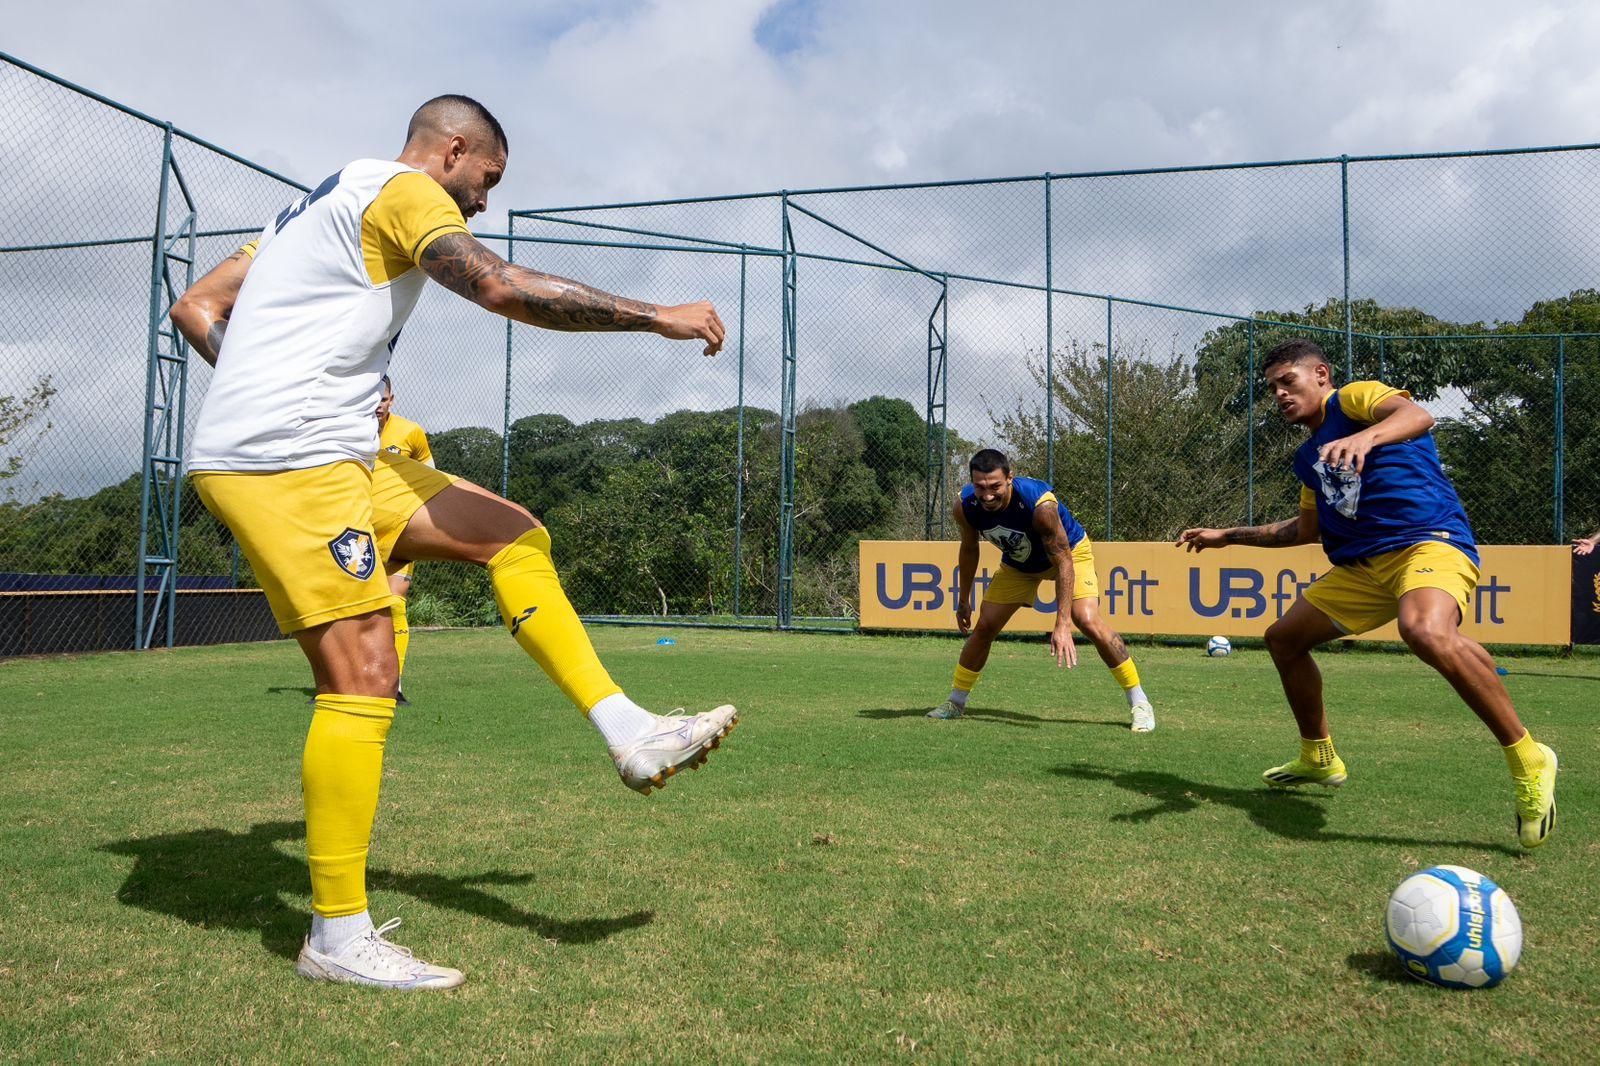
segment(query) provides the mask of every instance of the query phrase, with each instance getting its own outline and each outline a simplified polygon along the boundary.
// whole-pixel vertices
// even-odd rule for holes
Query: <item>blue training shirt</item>
[[[1344,565],[1432,540],[1455,546],[1477,563],[1479,558],[1473,533],[1463,506],[1439,458],[1431,432],[1412,440],[1381,445],[1367,453],[1362,471],[1331,469],[1317,457],[1322,445],[1359,432],[1376,421],[1375,406],[1392,395],[1409,395],[1376,382],[1356,382],[1334,391],[1324,400],[1325,420],[1295,452],[1294,469],[1303,486],[1301,507],[1316,506],[1324,551],[1333,564]]]
[[[1024,573],[1034,574],[1049,571],[1053,564],[1046,551],[1042,539],[1033,527],[1034,510],[1043,501],[1054,501],[1070,545],[1075,547],[1087,536],[1082,526],[1054,493],[1050,485],[1042,480],[1014,476],[1010,501],[1003,510],[992,512],[984,509],[977,499],[975,487],[969,483],[961,491],[961,504],[966,521],[983,538],[996,545],[1001,551],[1004,565]]]

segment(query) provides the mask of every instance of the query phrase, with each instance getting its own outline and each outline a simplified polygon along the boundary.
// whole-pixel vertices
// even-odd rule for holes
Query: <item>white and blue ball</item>
[[[1210,638],[1207,642],[1205,650],[1208,657],[1222,657],[1230,655],[1232,651],[1231,641],[1225,636],[1217,635]]]
[[[1517,909],[1505,891],[1485,876],[1461,866],[1438,865],[1408,877],[1395,889],[1388,902],[1385,925],[1389,945],[1410,974],[1420,980],[1443,987],[1462,989],[1494,987],[1518,964],[1523,946],[1522,926]]]

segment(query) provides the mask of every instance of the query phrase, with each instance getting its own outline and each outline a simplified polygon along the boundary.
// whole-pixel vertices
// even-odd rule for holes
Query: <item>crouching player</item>
[[[949,698],[927,716],[938,719],[961,718],[996,637],[1019,608],[1032,607],[1042,582],[1055,581],[1057,589],[1057,618],[1048,645],[1059,666],[1075,667],[1077,655],[1072,636],[1073,624],[1088,637],[1125,693],[1131,709],[1131,728],[1138,733],[1155,729],[1154,711],[1140,684],[1138,673],[1121,637],[1098,615],[1098,588],[1091,543],[1081,525],[1044,480],[1012,476],[1007,456],[995,449],[977,451],[969,465],[971,484],[965,486],[952,512],[961,536],[956,614],[959,630],[969,634],[961,652]],[[985,592],[976,627],[971,623],[975,573],[979,563],[979,536],[998,546],[1003,562]]]
[[[1517,834],[1524,848],[1542,845],[1554,826],[1557,758],[1548,746],[1535,742],[1520,720],[1487,652],[1458,628],[1478,577],[1478,554],[1467,516],[1438,456],[1431,434],[1434,419],[1404,392],[1375,381],[1354,382],[1335,389],[1324,352],[1310,341],[1290,340],[1271,349],[1262,370],[1286,419],[1311,431],[1294,456],[1294,469],[1302,484],[1299,517],[1261,527],[1184,530],[1177,543],[1193,551],[1233,544],[1274,547],[1315,542],[1319,538],[1334,568],[1311,586],[1264,635],[1301,733],[1301,756],[1262,775],[1274,788],[1313,784],[1336,788],[1348,774],[1330,739],[1322,695],[1322,681],[1310,649],[1344,635],[1364,632],[1398,619],[1399,633],[1415,654],[1446,678],[1502,745],[1514,783]]]

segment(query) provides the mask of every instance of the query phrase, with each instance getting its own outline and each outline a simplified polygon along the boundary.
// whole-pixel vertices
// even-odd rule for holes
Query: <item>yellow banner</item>
[[[1258,636],[1287,611],[1304,588],[1332,567],[1318,546],[1272,549],[1235,546],[1192,554],[1163,541],[1094,543],[1101,612],[1122,633]],[[1566,644],[1570,642],[1571,552],[1560,546],[1480,546],[1481,575],[1462,630],[1483,643]],[[955,630],[957,542],[860,542],[861,627]],[[1053,626],[1056,608],[1054,583],[1044,583],[1032,610],[1019,611],[1008,628],[1044,632]],[[974,593],[979,602],[1001,559],[997,548],[983,542]],[[1364,635],[1371,639],[1398,640],[1397,627],[1393,623]]]

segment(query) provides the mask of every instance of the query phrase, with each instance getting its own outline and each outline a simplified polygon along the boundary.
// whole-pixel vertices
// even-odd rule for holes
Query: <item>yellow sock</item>
[[[967,669],[958,663],[954,671],[953,688],[959,691],[970,693],[980,678],[981,672]]]
[[[1331,738],[1309,739],[1302,737],[1300,741],[1301,753],[1300,757],[1303,762],[1320,767],[1325,767],[1331,764],[1336,756],[1335,750]]]
[[[302,771],[307,850],[315,912],[326,918],[354,915],[366,911],[365,869],[381,778],[384,743],[393,719],[395,700],[382,698],[327,694],[319,695],[304,749]]]
[[[1526,778],[1543,770],[1546,762],[1546,757],[1530,733],[1526,733],[1514,744],[1503,747],[1509,770],[1514,777]]]
[[[585,712],[605,697],[621,692],[600,662],[574,609],[563,592],[550,555],[551,538],[546,528],[540,526],[524,534],[491,558],[488,568],[501,617],[518,643],[579,709]]]
[[[1140,686],[1140,681],[1137,669],[1131,657],[1116,666],[1109,669],[1115,679],[1126,692]]]
[[[391,609],[395,646],[398,662],[397,676],[402,678],[409,644],[409,631],[406,602],[403,598],[396,597]]]

